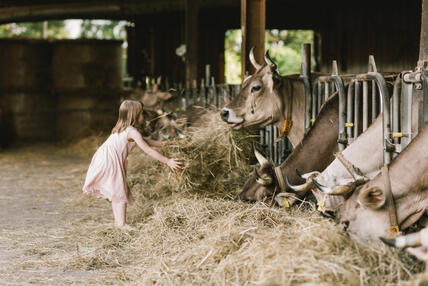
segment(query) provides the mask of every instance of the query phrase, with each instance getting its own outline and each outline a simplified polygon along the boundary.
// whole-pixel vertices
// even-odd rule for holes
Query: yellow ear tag
[[[325,204],[327,196],[324,196],[322,200],[319,202],[318,207],[318,211],[323,212],[325,212],[326,211],[325,206]]]
[[[282,204],[284,208],[289,208],[290,206],[288,200],[284,197],[282,200]]]
[[[283,129],[278,129],[279,136],[282,136],[283,133],[288,133],[291,129],[292,124],[292,120],[285,120],[284,123]]]
[[[399,229],[399,226],[391,226],[389,229],[391,237],[391,238],[395,238],[401,235],[401,233]]]

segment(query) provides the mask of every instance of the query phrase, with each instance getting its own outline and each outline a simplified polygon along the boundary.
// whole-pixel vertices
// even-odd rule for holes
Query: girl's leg
[[[118,228],[122,227],[125,225],[126,221],[126,203],[121,202],[119,203],[112,202],[112,206],[114,218],[114,226]]]

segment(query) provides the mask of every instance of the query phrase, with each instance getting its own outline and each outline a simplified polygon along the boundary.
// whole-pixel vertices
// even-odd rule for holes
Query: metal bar
[[[368,83],[367,81],[363,81],[363,133],[368,127]]]
[[[312,98],[312,110],[311,123],[310,125],[312,126],[319,111],[320,110],[316,107],[318,106],[317,99],[317,83],[315,82],[312,87],[311,100]]]
[[[324,98],[323,103],[326,102],[329,96],[329,84],[330,83],[326,82],[325,83],[324,89],[325,87]]]
[[[268,148],[269,158],[273,158],[272,137],[272,125],[270,125],[266,127],[266,135]]]
[[[192,87],[191,94],[190,104],[194,104],[197,98],[198,94],[197,86],[197,82],[198,81],[194,80],[193,81]]]
[[[210,76],[211,78],[210,73],[210,66],[211,65],[207,64],[205,66],[205,81],[207,86],[211,85],[210,84]]]
[[[377,117],[378,113],[378,102],[377,91],[376,82],[374,81],[372,81],[372,112],[371,123],[373,123]]]
[[[401,78],[397,77],[394,83],[393,93],[392,100],[392,132],[396,134],[400,132],[400,105],[401,85]],[[393,136],[394,138],[394,143],[397,144],[401,141],[398,137]]]
[[[409,144],[411,140],[412,124],[411,125],[412,119],[412,109],[413,93],[412,95],[413,87],[413,83],[407,83],[403,80],[401,88],[401,98],[400,113],[401,119],[400,117],[401,130],[403,134],[407,134],[407,136],[401,138],[401,150]]]
[[[214,77],[211,77],[211,92],[209,101],[207,105],[207,106],[211,104],[214,104],[215,97],[217,93],[215,82],[215,81]]]
[[[353,127],[355,123],[353,122],[354,118],[354,113],[353,115],[354,109],[354,94],[353,90],[354,86],[354,81],[351,81],[348,87],[347,98],[347,102],[346,127],[347,125],[346,129],[347,141],[349,145],[350,141],[352,137],[352,135]]]
[[[422,80],[423,98],[423,123],[427,122],[428,120],[428,72],[427,70],[423,70],[425,71],[421,72]],[[428,5],[424,5],[427,6],[428,6]],[[427,14],[426,12],[425,14]]]
[[[391,154],[394,150],[394,146],[392,145],[391,136],[390,110],[389,107],[390,98],[389,93],[384,77],[380,73],[374,72],[370,72],[366,74],[361,74],[356,76],[357,79],[366,80],[375,80],[377,84],[379,89],[380,99],[380,112],[382,113],[383,125],[383,137],[384,153],[383,160],[385,165],[388,165],[391,161]]]
[[[283,160],[284,150],[285,149],[284,146],[285,141],[284,139],[278,142],[279,146],[279,160],[278,165],[282,164]]]
[[[412,131],[412,124],[413,112],[412,108],[413,104],[413,85],[408,85],[407,96],[407,118],[408,116],[407,123],[408,137],[407,143],[406,145],[410,143],[412,139],[413,136]]]
[[[339,93],[339,128],[338,145],[338,149],[339,151],[343,151],[346,147],[346,136],[345,132],[346,108],[346,98],[343,80],[340,76],[334,75],[336,76],[331,76],[330,79],[334,82]]]
[[[278,155],[278,146],[276,142],[277,137],[278,133],[278,129],[277,126],[272,126],[273,130],[272,134],[273,136],[272,140],[273,144],[273,158],[272,158],[274,162],[278,165],[278,160],[279,162]]]
[[[265,143],[265,130],[262,126],[260,129],[259,127],[259,142],[264,149]]]
[[[354,99],[355,100],[354,107],[354,140],[358,137],[359,133],[360,112],[360,101],[361,103],[360,89],[361,83],[358,81],[354,81],[355,90],[355,94]]]
[[[312,93],[311,89],[312,89],[310,81],[311,65],[310,67],[311,63],[310,56],[311,58],[310,48],[310,44],[302,44],[301,49],[302,47],[302,54],[301,73],[299,78],[303,81],[304,86],[305,90],[305,133],[309,130],[311,122],[310,120],[311,118],[311,105],[312,107],[311,100]]]

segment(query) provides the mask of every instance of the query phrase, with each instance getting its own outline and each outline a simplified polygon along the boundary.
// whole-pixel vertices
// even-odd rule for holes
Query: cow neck
[[[279,123],[279,127],[277,124],[279,135],[277,141],[281,140],[287,137],[291,129],[292,125],[291,114],[292,116],[292,105],[293,89],[290,79],[284,78],[282,82],[283,85],[281,87],[285,96],[283,99],[283,104],[285,107],[282,111],[279,106],[276,105],[276,110],[280,116]],[[273,119],[274,114],[272,114]]]

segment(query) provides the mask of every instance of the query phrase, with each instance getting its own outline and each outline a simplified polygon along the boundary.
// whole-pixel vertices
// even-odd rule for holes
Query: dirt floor
[[[56,255],[61,256],[61,249],[65,247],[69,248],[71,243],[79,251],[72,235],[74,222],[88,215],[99,216],[100,221],[107,223],[111,222],[111,213],[106,202],[99,202],[99,207],[88,208],[84,205],[77,205],[72,203],[76,198],[76,191],[82,187],[89,158],[66,154],[59,148],[53,145],[35,145],[28,147],[23,147],[3,151],[0,156],[0,285],[62,285],[68,282],[87,284],[89,278],[94,281],[99,279],[96,271],[65,271],[60,262],[57,267],[43,261],[43,256],[50,255],[53,249],[58,249]]]

